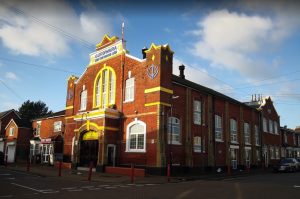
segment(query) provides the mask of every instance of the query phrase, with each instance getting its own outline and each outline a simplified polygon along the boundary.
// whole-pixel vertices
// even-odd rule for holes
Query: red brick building
[[[286,126],[280,128],[282,136],[282,156],[285,157],[289,157],[300,158],[300,133],[295,130],[287,128]]]
[[[63,143],[65,116],[65,110],[56,112],[40,118],[34,119],[32,122],[32,128],[34,129],[34,133],[33,137],[30,141],[30,155],[33,162],[40,162],[45,164],[49,164],[53,165],[55,161],[62,160],[63,156]]]
[[[7,156],[7,162],[9,163],[13,163],[17,161],[17,160],[21,160],[26,161],[28,157],[29,151],[29,139],[31,138],[32,134],[32,130],[30,127],[30,123],[26,122],[21,119],[17,118],[19,119],[11,119],[10,121],[5,128],[5,156]]]
[[[2,112],[0,112],[0,152],[4,152],[5,150],[5,134],[6,130],[5,129],[7,125],[11,120],[11,119],[18,120],[16,119],[21,119],[18,113],[13,109],[10,110]]]
[[[272,165],[276,164],[281,157],[282,142],[280,128],[280,118],[276,110],[270,97],[262,98],[259,94],[257,101],[256,98],[256,94],[253,98],[255,99],[250,102],[246,103],[248,105],[255,108],[260,112],[259,117],[261,127],[262,137],[262,156],[265,166],[268,167],[268,165]]]
[[[92,161],[98,170],[103,170],[105,165],[124,166],[132,164],[145,168],[150,172],[160,172],[165,170],[167,163],[171,163],[174,168],[199,171],[205,168],[243,168],[251,166],[261,166],[263,159],[266,165],[274,163],[271,154],[277,154],[277,147],[280,151],[281,139],[279,133],[279,118],[270,98],[244,103],[238,101],[213,90],[187,80],[184,75],[184,66],[179,66],[180,76],[173,75],[173,53],[168,45],[157,46],[152,44],[149,49],[142,49],[142,59],[131,56],[123,48],[122,41],[115,37],[105,36],[102,41],[98,44],[95,52],[90,54],[90,62],[83,74],[79,77],[72,76],[68,79],[65,121],[64,148],[64,161],[72,163],[74,167],[88,166]],[[268,130],[262,128],[268,119]]]

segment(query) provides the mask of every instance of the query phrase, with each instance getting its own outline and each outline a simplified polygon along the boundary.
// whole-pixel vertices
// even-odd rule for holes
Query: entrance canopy
[[[83,139],[84,141],[87,140],[98,140],[99,136],[99,132],[91,131],[87,132],[83,135],[82,141]]]

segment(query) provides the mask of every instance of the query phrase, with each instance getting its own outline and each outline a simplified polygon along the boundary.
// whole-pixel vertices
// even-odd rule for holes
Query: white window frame
[[[237,121],[234,119],[230,119],[230,135],[231,143],[238,143],[238,138],[237,125]]]
[[[136,120],[132,122],[127,125],[126,136],[126,152],[137,152],[142,153],[146,152],[146,124],[142,121],[135,119]],[[137,135],[143,134],[144,136],[144,145],[143,149],[139,149],[137,148],[138,144],[137,142],[136,145],[136,149],[130,149],[130,134],[131,136],[130,128],[135,125],[142,125],[144,129],[143,129],[144,131],[140,133],[137,133]]]
[[[270,118],[269,123],[269,133],[274,134],[273,123],[273,122]]]
[[[14,136],[15,127],[10,127],[9,132],[9,136]]]
[[[80,95],[80,110],[86,110],[87,106],[87,90],[83,90]]]
[[[125,102],[130,102],[134,101],[135,87],[135,78],[133,77],[128,79],[127,79],[125,83]]]
[[[260,161],[261,160],[261,156],[260,158],[261,154],[259,149],[256,149],[256,157],[257,161]]]
[[[202,121],[201,120],[202,118],[201,117],[202,113],[201,115],[202,108],[201,105],[201,101],[197,100],[194,100],[193,105],[193,116],[194,124],[201,125]]]
[[[54,132],[60,132],[62,128],[62,121],[55,121],[53,125],[54,125]]]
[[[275,159],[280,159],[279,148],[280,147],[274,147],[275,149]]]
[[[232,169],[237,169],[237,163],[238,153],[237,155],[238,150],[233,148],[230,149],[230,153],[231,163]]]
[[[275,154],[274,147],[272,146],[269,147],[270,155],[270,159],[275,159]]]
[[[268,132],[268,128],[266,127],[268,127],[267,122],[267,120],[264,116],[263,118],[263,130],[264,132]]]
[[[169,117],[168,120],[168,143],[173,145],[180,145],[181,143],[181,123],[179,118],[173,117]],[[172,127],[172,131],[171,133],[171,129]],[[171,139],[171,135],[172,133],[172,137]]]
[[[218,115],[215,115],[215,140],[218,141],[223,141],[223,137],[222,133],[223,135],[222,128],[222,117]]]
[[[193,149],[194,147],[194,152],[199,153],[203,152],[202,151],[202,140],[200,136],[196,136],[195,135],[194,140],[193,144],[194,142],[194,146]]]
[[[260,135],[259,130],[257,125],[254,125],[254,129],[255,133],[254,131],[255,135],[255,142],[256,146],[260,146],[261,142],[260,144]]]
[[[35,131],[35,136],[40,136],[41,126],[42,121],[41,123],[41,121],[37,121],[36,132]]]
[[[275,120],[273,123],[274,123],[274,133],[278,135],[279,134],[278,129],[278,124]]]
[[[248,145],[251,145],[251,136],[250,127],[249,123],[245,122],[244,125],[244,143]]]

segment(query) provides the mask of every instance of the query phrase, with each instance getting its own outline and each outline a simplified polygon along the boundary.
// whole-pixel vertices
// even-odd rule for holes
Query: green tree
[[[40,101],[35,102],[33,101],[27,100],[20,106],[18,110],[22,119],[24,119],[28,121],[30,121],[33,119],[41,117],[52,113],[52,111],[48,109],[47,105],[44,102]]]

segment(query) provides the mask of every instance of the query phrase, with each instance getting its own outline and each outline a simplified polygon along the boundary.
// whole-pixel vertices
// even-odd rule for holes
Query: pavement
[[[225,172],[221,172],[219,173],[215,172],[211,173],[204,173],[196,175],[189,175],[171,176],[169,182],[167,176],[147,175],[144,177],[134,177],[134,184],[154,184],[175,183],[188,181],[201,180],[221,180],[241,177],[242,176],[257,175],[261,175],[266,174],[271,172],[271,170],[253,169],[249,171],[241,170],[233,172],[229,175]],[[6,167],[7,169],[20,172],[33,174],[37,175],[41,177],[58,178],[64,178],[64,180],[77,181],[88,181],[88,171],[77,170],[71,169],[62,169],[61,173],[61,177],[58,176],[59,172],[58,168],[53,166],[43,165],[31,165],[30,169],[31,170],[27,171],[27,165],[18,163],[19,164],[11,164]],[[113,184],[126,184],[131,183],[131,177],[122,175],[106,173],[96,172],[92,172],[91,181],[96,182],[106,183]]]

